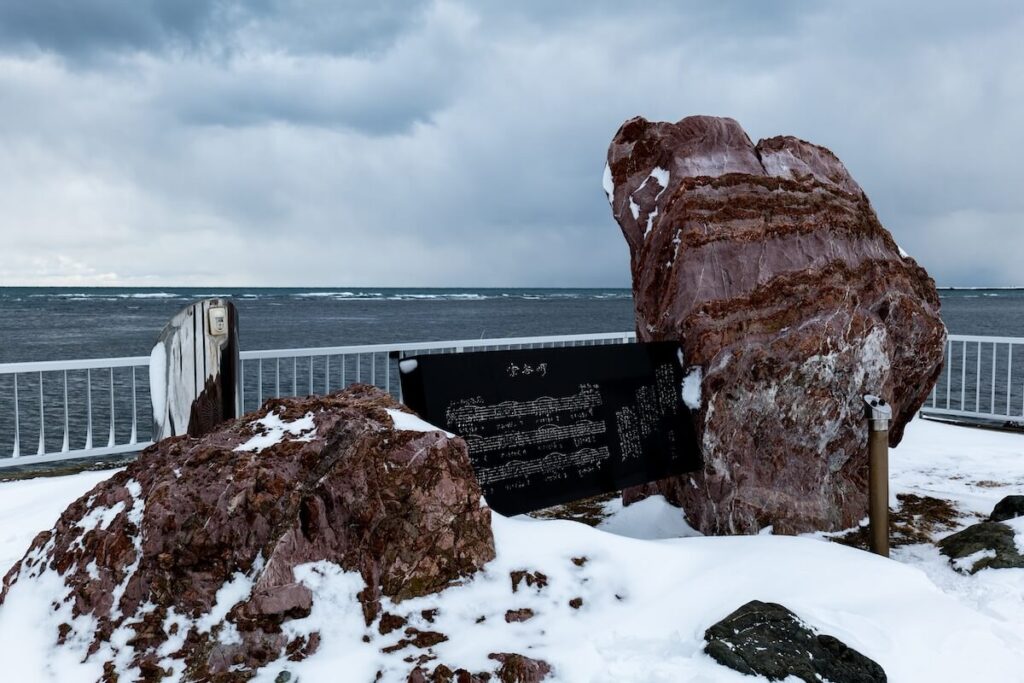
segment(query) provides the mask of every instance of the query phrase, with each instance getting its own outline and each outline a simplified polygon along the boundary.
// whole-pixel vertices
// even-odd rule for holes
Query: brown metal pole
[[[888,432],[891,415],[891,406],[882,399],[871,395],[866,395],[864,399],[867,405],[869,428],[869,516],[871,543],[871,551],[884,557],[889,557],[889,519]]]

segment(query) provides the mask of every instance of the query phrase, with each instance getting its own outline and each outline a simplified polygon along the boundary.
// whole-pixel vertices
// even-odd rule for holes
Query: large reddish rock
[[[52,640],[92,665],[101,680],[213,680],[223,683],[248,680],[260,665],[304,658],[317,650],[321,634],[290,627],[312,612],[314,593],[297,575],[335,566],[362,576],[357,605],[368,627],[382,616],[382,605],[437,592],[474,573],[495,556],[490,517],[473,474],[464,442],[419,421],[378,388],[358,386],[332,396],[269,401],[262,409],[201,438],[174,437],[149,448],[136,461],[68,507],[52,530],[39,533],[25,557],[6,576],[0,603],[45,600],[43,615],[53,622]]]
[[[694,368],[688,398],[695,407],[705,462],[703,472],[627,492],[627,501],[656,490],[683,506],[691,523],[705,533],[753,533],[771,524],[780,533],[849,528],[867,515],[867,429],[861,397],[866,393],[881,395],[893,404],[890,445],[899,444],[905,425],[924,402],[941,369],[946,334],[933,279],[899,247],[879,221],[865,193],[830,150],[790,136],[773,137],[754,144],[735,120],[693,115],[673,124],[634,118],[624,123],[611,143],[603,185],[630,249],[637,331],[640,340],[680,340],[687,363]]]

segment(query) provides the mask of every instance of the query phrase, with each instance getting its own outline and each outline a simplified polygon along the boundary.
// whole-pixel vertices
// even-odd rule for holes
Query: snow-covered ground
[[[704,629],[750,599],[783,603],[814,627],[839,638],[881,664],[892,682],[1024,682],[1024,570],[984,570],[973,576],[958,575],[930,544],[896,548],[891,561],[815,537],[699,537],[664,499],[652,498],[625,509],[617,501],[606,505],[607,518],[596,529],[571,521],[494,517],[497,558],[474,580],[435,596],[384,606],[420,629],[445,633],[449,640],[434,647],[439,662],[476,671],[493,669],[488,652],[515,652],[548,661],[554,668],[553,680],[566,682],[755,681],[722,667],[702,653]],[[908,492],[952,500],[964,515],[963,526],[986,514],[1003,495],[1024,492],[1024,436],[918,421],[910,425],[904,442],[892,455],[892,495]],[[309,584],[317,597],[312,615],[287,626],[295,632],[320,631],[324,639],[317,653],[306,661],[265,667],[258,680],[272,681],[286,667],[304,683],[339,680],[369,682],[380,669],[386,681],[404,680],[406,649],[384,656],[380,650],[401,638],[401,632],[361,640],[366,631],[354,594],[362,588],[360,577],[324,563],[304,566],[297,579]],[[20,557],[37,531],[51,526],[63,507],[107,475],[92,472],[67,477],[0,484],[0,560],[5,568]],[[17,635],[35,616],[0,608],[0,662],[18,662],[22,680],[59,680],[44,673],[52,650],[46,643],[26,642]],[[547,587],[512,587],[510,571],[539,571],[547,575]],[[528,621],[506,623],[505,611],[528,608],[535,613]],[[429,623],[420,612],[437,608],[437,616]]]

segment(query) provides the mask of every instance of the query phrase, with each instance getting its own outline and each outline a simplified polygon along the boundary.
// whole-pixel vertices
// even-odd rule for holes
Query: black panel
[[[507,515],[522,513],[699,469],[701,458],[689,410],[683,405],[680,390],[683,374],[676,342],[426,355],[403,360],[401,378],[405,403],[430,423],[462,436],[467,442],[477,478],[492,509]]]

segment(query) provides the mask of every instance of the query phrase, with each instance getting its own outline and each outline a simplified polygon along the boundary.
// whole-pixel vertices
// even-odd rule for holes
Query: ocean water
[[[620,289],[579,290],[561,289],[330,289],[316,288],[294,289],[164,289],[0,288],[0,362],[140,355],[148,355],[166,320],[192,300],[214,296],[231,297],[239,311],[241,348],[246,349],[289,348],[357,344],[632,330],[631,292]]]
[[[633,329],[632,298],[628,289],[536,289],[244,288],[238,289],[162,288],[0,288],[0,363],[64,359],[147,355],[166,321],[190,301],[211,296],[229,296],[239,308],[241,348],[250,349],[332,346],[353,344],[620,331]],[[942,290],[942,315],[951,333],[1024,337],[1024,290],[978,290]]]

